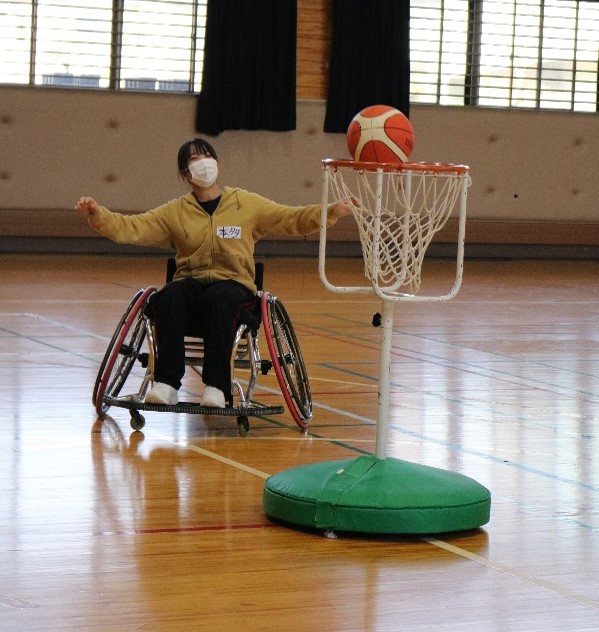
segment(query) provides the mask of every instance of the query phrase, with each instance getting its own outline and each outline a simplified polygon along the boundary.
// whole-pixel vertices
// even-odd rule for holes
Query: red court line
[[[242,530],[268,528],[273,528],[277,525],[266,523],[234,525],[216,525],[189,527],[155,528],[153,529],[130,529],[111,531],[105,531],[95,532],[95,535],[137,535],[146,534],[169,533],[187,533],[213,531]]]

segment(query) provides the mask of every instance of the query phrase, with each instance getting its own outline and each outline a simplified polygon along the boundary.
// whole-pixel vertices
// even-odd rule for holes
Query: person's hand
[[[84,215],[92,215],[98,212],[100,207],[94,199],[90,197],[81,197],[74,209],[78,212]]]
[[[332,205],[333,213],[337,219],[345,216],[351,214],[352,210],[352,200],[346,199],[337,201]],[[353,202],[357,205],[357,201],[354,198]]]

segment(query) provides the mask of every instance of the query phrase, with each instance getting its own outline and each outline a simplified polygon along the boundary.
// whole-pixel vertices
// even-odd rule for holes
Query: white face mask
[[[202,158],[192,162],[188,165],[188,169],[191,174],[191,181],[198,186],[207,188],[208,187],[215,183],[218,175],[218,168],[217,161],[212,158]]]

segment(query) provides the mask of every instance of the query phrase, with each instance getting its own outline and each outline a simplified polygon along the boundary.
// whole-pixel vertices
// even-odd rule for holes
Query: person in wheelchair
[[[177,164],[180,177],[189,184],[191,192],[143,214],[127,215],[110,211],[90,197],[81,197],[74,209],[87,217],[89,224],[99,233],[115,242],[175,249],[176,271],[173,280],[156,293],[151,301],[158,348],[153,386],[145,398],[145,402],[173,405],[178,403],[178,393],[185,370],[185,337],[190,330],[204,339],[204,359],[202,378],[205,386],[201,401],[202,406],[224,408],[232,390],[230,361],[235,332],[244,310],[251,310],[255,304],[256,287],[254,281],[254,245],[263,236],[280,234],[301,236],[318,231],[320,222],[321,205],[285,206],[243,189],[225,186],[221,189],[217,181],[219,171],[216,150],[205,139],[195,138],[184,143],[178,151]],[[343,201],[335,201],[327,209],[328,226],[352,211]]]

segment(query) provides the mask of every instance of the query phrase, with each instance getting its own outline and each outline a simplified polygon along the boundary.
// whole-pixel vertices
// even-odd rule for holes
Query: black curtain
[[[352,118],[365,107],[380,104],[393,106],[409,117],[409,88],[410,80],[409,35],[410,4],[409,0],[334,0],[332,46],[329,79],[329,87],[324,128],[325,132],[345,132]]]
[[[225,129],[236,129],[286,131],[296,128],[296,44],[297,0],[208,0],[202,86],[198,98],[196,118],[196,131],[216,136]]]

